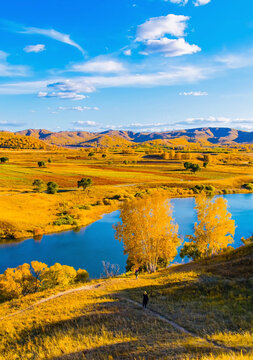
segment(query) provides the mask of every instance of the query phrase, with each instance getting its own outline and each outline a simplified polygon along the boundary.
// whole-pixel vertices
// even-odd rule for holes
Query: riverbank
[[[1,219],[0,244],[6,243],[23,241],[30,238],[41,239],[43,235],[54,234],[77,229],[83,228],[99,220],[105,215],[119,209],[121,202],[125,199],[130,198],[138,194],[141,196],[148,196],[155,192],[160,191],[165,192],[170,199],[195,197],[197,195],[192,189],[170,188],[165,185],[158,185],[155,187],[132,184],[128,186],[117,187],[117,193],[114,187],[103,192],[95,187],[86,193],[80,190],[69,190],[53,195],[49,195],[45,193],[26,192],[12,193],[7,193],[0,195],[0,209],[2,205],[5,211]],[[242,189],[231,189],[226,191],[218,190],[215,191],[214,195],[238,194],[249,194],[249,191]],[[70,216],[70,220],[73,220],[74,224],[64,224],[64,217],[63,213]],[[8,201],[5,200],[8,196]]]
[[[85,227],[67,231],[44,236],[36,240],[30,239],[20,242],[0,244],[0,255],[2,259],[0,266],[0,273],[5,271],[9,267],[14,268],[24,263],[29,263],[34,260],[36,260],[46,263],[51,266],[56,262],[72,266],[77,270],[84,267],[90,274],[91,278],[96,278],[100,277],[104,270],[102,263],[104,261],[111,264],[118,264],[120,273],[124,273],[127,258],[124,254],[123,244],[115,240],[115,232],[113,225],[117,224],[120,220],[120,211],[109,211],[118,209],[119,205],[117,201],[115,208],[107,206],[106,211],[110,212],[105,215],[99,220]],[[234,239],[232,246],[236,248],[242,245],[241,238],[249,238],[252,234],[252,227],[251,220],[253,217],[253,194],[230,194],[224,196],[228,203],[228,211],[232,214],[236,227]],[[170,199],[173,210],[173,217],[178,227],[178,232],[183,241],[187,239],[187,235],[193,235],[196,219],[195,201],[193,196]],[[182,261],[179,254],[180,248],[174,262],[181,263]]]

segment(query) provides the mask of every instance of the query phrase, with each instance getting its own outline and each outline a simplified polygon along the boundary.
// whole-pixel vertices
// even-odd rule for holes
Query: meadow
[[[252,350],[253,345],[252,328],[253,315],[252,308],[252,244],[219,256],[184,265],[173,266],[152,274],[141,273],[137,281],[131,273],[109,279],[91,281],[82,287],[66,289],[62,286],[2,303],[0,309],[1,330],[0,359],[9,360],[24,358],[31,359],[166,359],[200,360],[219,359],[230,360],[251,359],[253,355]],[[149,293],[150,303],[146,311],[140,306],[144,289]]]
[[[84,226],[96,220],[102,215],[119,207],[119,201],[125,198],[131,198],[137,194],[150,193],[158,190],[166,191],[169,197],[191,196],[195,194],[193,188],[197,185],[211,185],[215,187],[215,193],[248,192],[242,185],[253,182],[253,169],[251,153],[234,151],[224,153],[224,149],[212,149],[207,168],[202,167],[207,149],[183,153],[177,151],[171,156],[167,150],[161,147],[155,148],[140,147],[136,149],[120,149],[122,148],[84,150],[59,148],[53,151],[45,150],[1,150],[0,157],[8,157],[9,161],[0,164],[0,205],[1,235],[2,241],[24,238],[70,229],[74,226]],[[201,170],[195,173],[184,169],[184,163],[189,157],[193,163],[200,164]],[[84,191],[77,188],[77,181],[84,177],[92,179],[92,186]],[[46,193],[46,184],[51,181],[56,182],[59,186],[59,193],[52,195]],[[32,184],[35,179],[41,179],[45,184],[41,192],[35,192]],[[73,220],[68,223],[61,216],[64,212]],[[38,167],[38,161],[45,161],[46,167]]]

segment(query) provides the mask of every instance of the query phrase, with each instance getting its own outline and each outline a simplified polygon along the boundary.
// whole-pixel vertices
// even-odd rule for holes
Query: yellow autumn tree
[[[8,268],[4,273],[0,275],[0,296],[4,299],[10,299],[18,297],[22,295],[25,295],[32,292],[33,288],[34,278],[31,273],[29,264],[24,264],[14,268]]]
[[[36,261],[32,261],[31,263],[32,271],[34,275],[35,280],[34,289],[35,292],[38,291],[39,287],[41,283],[41,277],[44,272],[48,269],[48,266],[44,263]]]
[[[209,197],[202,196],[196,197],[196,206],[198,221],[194,226],[195,231],[193,235],[186,236],[191,240],[191,245],[195,246],[196,250],[200,257],[217,254],[218,253],[234,241],[235,228],[235,221],[231,219],[231,213],[228,212],[227,205],[227,201],[223,197],[219,197],[213,200]],[[186,244],[187,247],[190,244]]]
[[[175,224],[172,215],[172,208],[168,199],[160,194],[141,199],[137,198],[123,203],[121,210],[121,215],[122,223],[118,223],[115,227],[116,231],[115,238],[120,241],[123,241],[125,252],[128,256],[129,263],[136,267],[144,266],[148,272],[152,272],[156,271],[159,260],[163,260],[167,264],[173,260],[177,254],[177,248],[181,243],[178,233],[178,225]]]

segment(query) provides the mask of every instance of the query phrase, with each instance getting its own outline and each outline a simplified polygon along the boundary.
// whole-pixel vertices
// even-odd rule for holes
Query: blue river
[[[77,232],[78,231],[69,231],[48,235],[44,235],[41,240],[28,239],[21,242],[16,242],[5,244],[0,244],[0,273],[4,272],[6,268],[13,267],[36,260],[46,263],[50,266],[57,262],[63,264],[72,266],[76,269],[83,268],[89,272],[91,278],[96,278],[101,277],[103,270],[102,261],[119,265],[121,273],[125,271],[126,257],[123,252],[123,244],[115,240],[113,225],[120,221],[120,212],[117,211],[103,216],[103,218]],[[253,194],[233,194],[224,196],[228,202],[228,207],[236,224],[235,243],[231,246],[238,247],[241,245],[241,236],[246,238],[253,235]],[[193,233],[194,223],[196,221],[195,202],[194,198],[179,198],[170,200],[173,206],[173,216],[179,227],[179,234],[184,237]],[[180,256],[176,256],[175,262],[181,262]]]

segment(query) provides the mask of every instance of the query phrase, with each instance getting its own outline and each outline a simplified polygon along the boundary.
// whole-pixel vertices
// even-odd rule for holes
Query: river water
[[[57,262],[63,264],[72,266],[77,269],[82,268],[87,270],[92,278],[96,278],[101,276],[103,272],[102,260],[120,265],[120,272],[124,272],[127,257],[123,253],[123,245],[114,239],[114,233],[113,224],[116,224],[120,219],[120,212],[116,211],[106,215],[101,219],[79,231],[69,231],[48,235],[44,235],[40,241],[32,239],[5,244],[0,244],[0,274],[8,267],[15,267],[21,264],[35,260],[44,262],[50,266]],[[232,246],[237,247],[241,245],[241,237],[248,237],[253,235],[253,194],[232,194],[224,196],[228,202],[228,206],[237,227],[235,237],[235,241]],[[194,222],[196,221],[195,202],[194,198],[181,198],[170,200],[174,207],[173,216],[179,227],[179,232],[182,237],[193,233]],[[175,262],[181,262],[180,256],[176,256]]]

